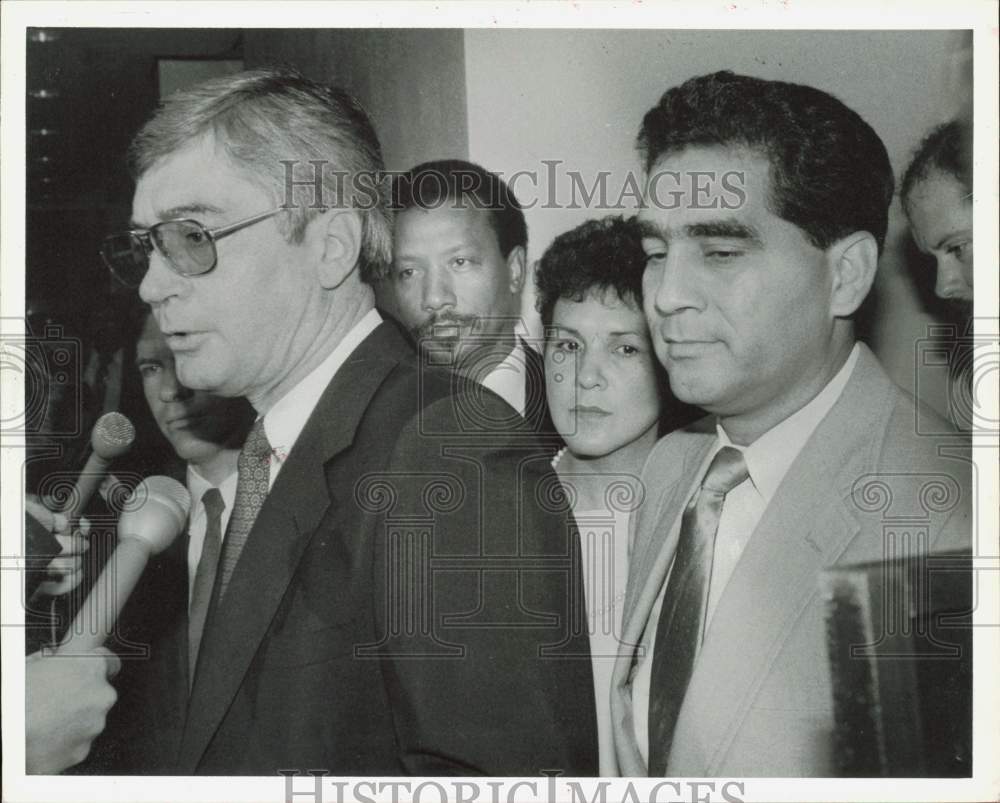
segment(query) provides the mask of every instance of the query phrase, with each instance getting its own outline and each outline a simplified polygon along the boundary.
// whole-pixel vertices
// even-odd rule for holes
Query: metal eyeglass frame
[[[288,207],[279,207],[226,225],[210,229],[200,222],[190,218],[181,218],[162,221],[147,229],[131,230],[110,236],[106,241],[126,234],[137,239],[146,253],[148,270],[148,260],[154,250],[160,254],[172,271],[183,276],[196,276],[208,274],[217,267],[218,257],[216,243],[227,236],[288,210]],[[193,224],[204,233],[212,247],[212,262],[206,269],[195,272],[185,272],[178,267],[169,256],[157,247],[153,238],[153,232],[161,226],[176,223]],[[121,280],[127,284],[132,284],[119,274],[110,260],[105,256],[102,249],[102,256],[108,268]]]

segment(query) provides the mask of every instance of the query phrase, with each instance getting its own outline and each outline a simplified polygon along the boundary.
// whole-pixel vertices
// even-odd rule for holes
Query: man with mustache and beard
[[[522,339],[523,328],[520,318],[520,297],[526,274],[527,229],[522,208],[507,184],[497,175],[462,159],[421,163],[393,181],[393,204],[397,213],[394,230],[394,256],[390,282],[396,315],[413,337],[427,364],[449,367],[456,375],[484,386],[503,398],[538,433],[554,433],[545,398],[544,369],[540,355]]]

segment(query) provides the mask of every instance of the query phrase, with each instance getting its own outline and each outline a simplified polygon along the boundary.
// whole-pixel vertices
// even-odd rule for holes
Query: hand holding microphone
[[[118,526],[118,545],[77,615],[57,652],[64,655],[89,652],[101,646],[114,631],[117,618],[138,581],[150,557],[165,550],[184,529],[191,506],[190,494],[182,484],[165,476],[153,476],[140,483],[125,502]]]
[[[25,668],[26,699],[25,718],[25,769],[28,774],[50,774],[57,773],[84,760],[88,754],[93,740],[103,731],[107,713],[117,699],[117,693],[109,682],[120,667],[120,659],[104,648],[91,653],[72,657],[35,653],[27,657]]]
[[[90,523],[86,518],[80,519],[78,531],[70,532],[69,521],[64,514],[54,513],[33,498],[29,497],[25,499],[25,512],[36,524],[54,540],[54,544],[62,550],[51,559],[44,569],[46,579],[39,581],[34,593],[54,597],[68,593],[80,583],[83,572],[83,558],[90,546],[89,539]]]

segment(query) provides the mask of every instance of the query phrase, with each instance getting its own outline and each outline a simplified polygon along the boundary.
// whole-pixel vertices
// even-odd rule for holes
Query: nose
[[[972,300],[972,288],[968,285],[963,271],[963,267],[957,259],[947,256],[937,259],[937,271],[935,287],[935,293],[938,298],[945,300]]]
[[[577,383],[580,388],[589,390],[600,389],[606,387],[606,378],[604,372],[604,359],[598,348],[581,350],[577,355]]]
[[[158,304],[173,296],[179,295],[190,279],[177,273],[168,266],[164,257],[154,250],[149,254],[149,266],[138,290],[141,299],[148,304]]]
[[[194,392],[179,382],[174,369],[165,366],[162,371],[161,381],[159,387],[159,397],[161,401],[166,403],[171,402],[184,401],[192,397]]]
[[[455,307],[456,300],[450,279],[444,271],[436,269],[431,269],[426,272],[423,287],[423,296],[422,301],[424,310],[428,312],[437,312],[447,307]]]
[[[664,256],[655,261],[648,263],[644,275],[644,294],[650,299],[656,312],[663,316],[675,314],[686,309],[697,309],[702,306],[691,270],[679,247],[671,247]]]

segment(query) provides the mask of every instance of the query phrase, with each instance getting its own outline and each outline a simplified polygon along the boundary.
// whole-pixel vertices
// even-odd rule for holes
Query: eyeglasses
[[[262,213],[225,226],[209,229],[193,219],[170,220],[159,223],[146,230],[133,230],[108,236],[101,246],[101,255],[108,268],[121,282],[130,287],[139,287],[148,270],[150,256],[154,250],[163,257],[169,267],[176,273],[186,276],[203,275],[213,270],[217,262],[216,242],[229,235],[274,216],[287,209],[280,208]]]

